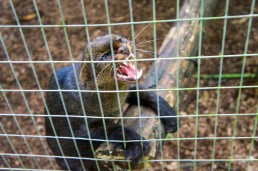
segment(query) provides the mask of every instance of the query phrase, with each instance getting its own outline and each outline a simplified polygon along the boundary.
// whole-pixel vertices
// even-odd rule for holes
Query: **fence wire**
[[[110,151],[111,142],[122,142],[126,148],[126,142],[138,142],[135,140],[125,141],[126,133],[123,129],[123,141],[108,139],[106,123],[107,120],[120,120],[124,128],[124,119],[137,119],[141,120],[147,118],[141,116],[140,97],[140,92],[148,92],[176,91],[176,102],[175,107],[178,115],[177,120],[182,123],[178,132],[163,138],[161,128],[159,128],[159,136],[155,139],[141,139],[141,146],[145,142],[157,141],[164,146],[159,147],[159,158],[146,160],[145,163],[154,163],[154,170],[206,170],[234,170],[238,168],[242,170],[251,170],[258,167],[257,131],[258,119],[258,84],[257,80],[258,68],[258,7],[255,0],[250,0],[245,2],[225,0],[217,5],[224,10],[217,16],[204,17],[204,0],[200,0],[200,16],[196,18],[180,18],[180,8],[183,1],[177,0],[173,2],[149,1],[122,1],[128,9],[116,7],[118,1],[99,0],[94,2],[87,0],[83,0],[72,2],[59,0],[46,2],[36,1],[14,1],[10,0],[0,2],[0,38],[1,45],[0,75],[0,156],[0,170],[56,170],[60,169],[54,158],[63,158],[69,170],[68,159],[74,159],[79,160],[84,170],[84,160],[93,160],[100,171],[99,162],[104,159],[90,158],[81,156],[77,144],[78,140],[89,140],[91,150],[95,151],[92,141],[96,140],[89,135],[88,119],[101,119],[104,126],[105,139],[97,141],[106,142]],[[104,61],[93,61],[92,49],[90,51],[91,61],[81,61],[77,59],[78,54],[96,35],[118,33],[115,27],[124,27],[125,31],[121,30],[123,35],[127,31],[127,36],[132,38],[133,47],[144,45],[150,46],[152,50],[141,50],[140,54],[147,53],[148,58],[141,57],[132,60],[136,66],[145,66],[147,70],[152,62],[155,67],[155,86],[143,91],[139,89],[140,83],[136,80],[138,107],[138,117],[123,117],[123,107],[120,102],[120,92],[134,92],[134,90],[119,90],[118,81],[115,77],[116,90],[100,90],[97,85],[95,90],[81,90],[76,76],[77,88],[73,90],[61,90],[56,72],[61,66],[72,65],[74,73],[76,75],[76,63],[90,63],[96,86],[98,81],[94,65]],[[194,56],[181,57],[179,53],[179,41],[175,42],[178,55],[158,58],[158,50],[161,43],[159,39],[163,40],[167,33],[163,31],[163,37],[160,37],[160,28],[167,30],[174,24],[178,35],[180,27],[180,22],[192,22],[199,21],[198,53]],[[186,59],[197,61],[197,71],[192,83],[186,88],[180,87],[179,73],[180,69],[177,64],[176,81],[176,87],[160,88],[159,83],[157,62],[174,60],[178,65],[178,61]],[[52,127],[54,127],[45,96],[45,92],[58,92],[62,100],[64,115],[55,115],[55,117],[66,118],[73,137],[66,137],[58,136],[54,129],[54,136],[45,135],[43,123],[44,118],[49,118]],[[206,22],[212,23],[222,21],[221,37],[212,36],[219,39],[220,48],[217,53],[204,47],[207,43],[205,34],[209,35],[209,31],[219,32],[211,28],[206,30],[202,25]],[[100,93],[116,93],[119,111],[119,117],[105,116],[103,109]],[[83,115],[72,115],[68,113],[63,94],[65,92],[78,92]],[[84,106],[82,93],[97,93],[101,116],[88,115]],[[83,118],[87,128],[88,138],[75,137],[70,120],[73,118]],[[243,42],[228,42],[230,34],[229,29],[231,21],[239,21],[246,24],[246,32],[241,25],[233,31],[245,38]],[[78,157],[65,156],[59,141],[61,139],[69,139],[73,141]],[[62,155],[58,157],[52,153],[46,142],[46,138],[56,139]],[[46,10],[51,4],[57,8],[53,16],[59,18],[59,23],[46,22],[46,11],[53,12]],[[225,79],[225,71],[229,71],[231,62],[239,63],[232,68],[233,73],[240,74],[239,79]],[[147,7],[151,9],[151,17],[136,19],[139,11],[138,6],[143,7],[143,15]],[[50,90],[46,88],[51,73],[53,73],[58,89]],[[166,5],[172,4],[171,10],[174,17],[163,18],[159,16],[160,12],[166,13]],[[121,20],[114,22],[114,16],[119,17],[116,13],[124,14],[123,10],[127,10],[128,21]],[[238,15],[231,14],[234,5],[240,5],[246,10]],[[214,79],[209,69],[213,71],[212,67],[217,67],[218,78]],[[243,49],[229,51],[229,46],[243,45]],[[82,17],[82,23],[73,23],[71,17]],[[29,5],[32,11],[31,15],[24,16],[24,12]],[[224,105],[227,92],[232,95],[229,99],[228,106]],[[98,10],[100,5],[103,10],[99,16],[94,15],[94,10]],[[85,37],[75,38],[69,34],[77,35],[78,29]],[[130,168],[130,164],[127,160],[110,160],[115,171],[115,161],[126,161]],[[116,72],[116,63],[123,60],[112,61],[113,72]],[[58,40],[54,39],[55,32],[62,32]],[[52,47],[53,42],[59,44],[60,51]],[[210,64],[216,59],[218,66],[208,66],[206,62]],[[68,13],[71,5],[77,6],[72,13]],[[133,52],[135,56],[141,56],[135,47]],[[161,119],[159,105],[157,117],[148,117]],[[182,98],[188,105],[182,108]],[[208,104],[212,109],[206,108],[203,104]],[[37,35],[29,32],[31,28]],[[141,42],[144,35],[147,40]],[[42,39],[41,43],[37,43],[37,39]],[[204,73],[209,79],[203,79]],[[148,170],[147,164],[142,170]],[[74,44],[76,38],[80,43]],[[160,103],[159,95],[156,102]],[[67,57],[60,57],[65,53]],[[108,155],[112,157],[112,150]],[[114,55],[112,47],[110,52]],[[34,38],[39,35],[43,37]]]

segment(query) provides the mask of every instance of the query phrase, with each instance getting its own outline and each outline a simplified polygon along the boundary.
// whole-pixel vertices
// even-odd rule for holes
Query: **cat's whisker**
[[[130,42],[130,38],[131,36],[133,31],[131,29],[130,35],[129,33],[128,39]],[[138,26],[135,26],[134,30],[135,30],[141,25],[136,25]]]
[[[103,71],[109,66],[111,65],[111,63],[109,64],[103,68],[100,72],[96,77],[96,80],[98,80],[98,78]],[[97,90],[96,86],[93,90],[93,91]],[[95,92],[93,92],[89,95],[92,96],[92,94]],[[112,67],[111,68],[112,70]]]
[[[110,76],[113,68],[111,66],[110,71]]]
[[[140,48],[136,49],[143,52],[146,52],[154,54],[154,53],[155,52],[146,50],[142,49],[138,49]]]
[[[137,49],[137,51],[139,51],[141,53],[145,53],[149,55],[154,56],[154,53],[150,51],[146,51],[141,49]]]
[[[140,47],[147,46],[146,44],[145,44],[141,44],[136,46],[142,46]]]
[[[109,66],[111,65],[111,63],[109,64],[102,69],[97,76],[96,79],[98,79],[98,78],[103,71]]]
[[[134,38],[134,42],[138,36],[150,25],[150,23],[146,25]]]
[[[153,41],[163,40],[163,38],[161,38],[159,39],[151,40],[143,42],[137,44],[137,46],[142,45],[148,43],[155,42]]]

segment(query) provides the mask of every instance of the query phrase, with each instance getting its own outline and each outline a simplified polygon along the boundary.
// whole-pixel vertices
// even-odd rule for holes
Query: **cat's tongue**
[[[116,75],[118,80],[123,81],[131,82],[135,82],[137,80],[141,78],[142,74],[142,70],[138,70],[135,66],[135,65],[130,62],[125,62],[121,63],[119,67],[117,69],[117,73]]]

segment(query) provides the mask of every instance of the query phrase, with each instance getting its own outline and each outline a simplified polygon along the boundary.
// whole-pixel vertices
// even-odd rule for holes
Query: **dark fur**
[[[77,157],[94,158],[88,138],[95,139],[106,139],[102,119],[75,117],[68,117],[71,115],[84,116],[82,108],[84,109],[87,116],[101,116],[100,108],[97,95],[96,93],[88,92],[81,92],[83,104],[82,106],[79,93],[74,91],[64,92],[54,91],[56,92],[46,92],[48,109],[45,112],[49,112],[51,116],[46,118],[45,124],[46,128],[46,135],[63,137],[58,139],[62,149],[63,153],[61,151],[56,138],[47,138],[47,141],[52,150],[54,155],[61,156],[56,158],[58,163],[62,169],[78,171],[83,170],[81,163],[79,159],[66,159],[68,166],[62,156],[69,157]],[[58,70],[56,74],[61,90],[78,90],[78,85],[80,90],[86,90],[85,85],[80,82],[80,77],[81,65],[77,64],[75,67],[75,74],[72,66],[64,67]],[[147,154],[149,152],[150,146],[149,142],[143,142],[143,150],[141,150],[141,143],[140,142],[131,142],[126,144],[125,154],[126,158],[132,161],[132,163],[138,163],[142,156]],[[101,97],[101,102],[105,116],[119,116],[119,110],[117,102],[115,99],[117,98],[116,93],[100,93]],[[107,135],[109,140],[123,140],[122,127],[111,120],[106,119]],[[157,112],[157,96],[155,93],[147,92],[140,92],[140,101],[141,105],[149,106],[155,111]],[[160,112],[160,116],[176,116],[175,112],[162,97],[159,98]],[[162,119],[168,132],[175,132],[177,129],[177,121],[176,117]],[[126,140],[140,140],[141,138],[132,128],[124,128],[125,130]],[[89,171],[93,171],[96,170],[96,164],[93,158],[92,160],[83,160],[84,167]],[[52,76],[49,85],[49,89],[54,90],[58,90],[57,82],[54,76]],[[130,93],[127,100],[129,103],[133,104],[137,103],[136,93]],[[95,151],[102,142],[100,141],[92,141]],[[125,104],[125,97],[127,93],[121,95],[121,104]],[[73,130],[74,137],[82,139],[73,140],[68,138],[72,136],[72,132]],[[117,146],[123,147],[123,143],[116,143]],[[128,85],[122,85],[125,89],[129,89]],[[87,125],[89,128],[90,136],[87,134]],[[63,117],[59,117],[54,115],[63,115]],[[105,170],[105,168],[101,168],[101,170]],[[76,84],[78,80],[79,85]],[[62,96],[64,100],[63,102],[61,96]],[[69,125],[71,126],[72,130],[70,128]],[[54,129],[52,126],[53,123]]]

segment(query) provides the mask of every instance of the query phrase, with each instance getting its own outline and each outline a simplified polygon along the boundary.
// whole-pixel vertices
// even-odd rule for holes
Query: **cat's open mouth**
[[[118,80],[122,81],[131,82],[135,82],[135,81],[140,79],[142,75],[142,70],[138,70],[134,64],[132,62],[128,61],[129,62],[122,62],[117,68],[116,75]]]

